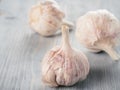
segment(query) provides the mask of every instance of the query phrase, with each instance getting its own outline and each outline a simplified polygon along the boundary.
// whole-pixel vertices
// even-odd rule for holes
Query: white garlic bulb
[[[118,60],[120,58],[119,56],[114,49],[114,48],[117,44],[120,38],[120,23],[118,19],[112,14],[106,10],[100,10],[96,11],[91,11],[84,15],[79,18],[77,22],[76,29],[76,36],[80,43],[90,50],[94,52],[98,52],[102,50],[103,51],[107,52],[114,60]]]
[[[66,26],[62,26],[62,44],[61,46],[57,46],[52,49],[48,52],[47,53],[44,58],[42,64],[42,79],[45,84],[50,86],[52,87],[56,87],[61,85],[65,86],[69,86],[75,84],[76,82],[84,80],[88,74],[89,70],[89,65],[87,57],[81,52],[78,51],[72,48],[69,42],[69,28]]]
[[[47,0],[45,1],[33,6],[30,11],[29,16],[29,23],[32,29],[33,29],[37,32],[43,36],[50,36],[54,34],[61,26],[63,24],[68,24],[71,28],[73,25],[72,23],[65,20],[64,21],[65,15],[63,11],[62,11],[57,3],[58,2],[56,2],[53,0]]]

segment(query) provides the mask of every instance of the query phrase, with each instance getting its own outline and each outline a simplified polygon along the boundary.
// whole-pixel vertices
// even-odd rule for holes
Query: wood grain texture
[[[51,49],[54,45],[59,44],[60,44],[61,39],[61,35],[56,35],[52,37],[43,37],[31,30],[28,24],[28,12],[31,6],[39,1],[40,0],[0,0],[0,90],[120,90],[120,62],[115,62],[105,53],[95,54],[87,52],[83,47],[79,44],[74,36],[74,30],[70,32],[70,38],[72,46],[84,52],[87,56],[89,60],[91,69],[87,79],[86,80],[82,82],[78,82],[78,83],[71,87],[66,87],[52,88],[44,86],[41,81],[41,73],[40,63],[43,57],[47,50]],[[67,15],[67,19],[72,21],[75,23],[78,17],[86,13],[87,11],[101,9],[107,9],[113,13],[120,19],[120,4],[119,6],[120,1],[118,0],[56,0],[61,6],[64,11],[65,11]],[[119,45],[116,49],[119,51],[120,50]]]

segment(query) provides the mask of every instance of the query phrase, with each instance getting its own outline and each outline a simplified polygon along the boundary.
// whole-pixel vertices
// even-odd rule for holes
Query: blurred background
[[[74,35],[75,29],[74,27],[74,30],[70,32],[70,36],[71,44],[79,50],[83,51],[87,56],[89,60],[91,69],[87,79],[86,80],[82,82],[78,82],[78,83],[71,87],[67,87],[51,88],[44,86],[41,81],[41,66],[40,68],[41,61],[45,53],[54,46],[60,44],[61,40],[61,35],[57,35],[50,37],[43,37],[41,36],[30,28],[28,22],[28,16],[30,8],[37,3],[41,1],[39,0],[0,0],[0,90],[119,90],[120,88],[120,62],[115,62],[105,53],[95,54],[87,52],[84,47],[81,46],[77,41]],[[78,18],[78,17],[83,15],[87,12],[93,10],[102,9],[106,9],[111,12],[119,19],[120,19],[120,0],[56,0],[60,6],[62,10],[66,13],[66,19],[70,20],[71,21],[75,24],[75,23]],[[117,49],[119,52],[119,47]]]

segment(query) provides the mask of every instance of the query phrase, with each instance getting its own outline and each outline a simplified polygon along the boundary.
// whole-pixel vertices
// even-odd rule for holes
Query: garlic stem
[[[71,48],[69,40],[69,27],[66,25],[62,25],[62,45],[64,49],[68,49]]]
[[[74,30],[73,29],[74,24],[71,22],[67,20],[63,20],[62,23],[62,25],[67,25],[69,28],[70,29]]]
[[[113,60],[117,60],[120,59],[120,55],[111,47],[107,47],[104,51],[108,53],[113,59]]]

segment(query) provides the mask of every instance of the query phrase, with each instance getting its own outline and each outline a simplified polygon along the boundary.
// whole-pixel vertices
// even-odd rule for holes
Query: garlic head
[[[56,2],[53,0],[47,0],[43,2],[41,2],[38,4],[33,6],[30,11],[29,16],[29,23],[32,29],[33,29],[41,35],[44,36],[50,36],[54,34],[61,26],[64,21],[65,15],[66,14],[62,11],[57,3],[58,2]],[[73,24],[69,23],[67,23],[71,25]]]
[[[82,53],[83,52],[77,51],[78,50],[72,48],[69,42],[69,35],[68,37],[69,33],[69,28],[65,25],[66,26],[62,26],[62,44],[61,46],[57,46],[53,48],[49,51],[47,53],[44,57],[43,59],[42,66],[42,79],[45,84],[52,87],[63,86],[69,86],[73,85],[79,81],[81,81],[85,79],[89,72],[89,65],[87,57]]]
[[[120,36],[120,23],[119,21],[113,14],[106,10],[98,10],[96,11],[90,11],[86,14],[80,17],[77,22],[76,27],[77,27],[76,30],[76,36],[79,42],[84,46],[90,50],[94,52],[104,51],[108,53],[114,60],[118,60],[119,59],[119,55],[115,52],[114,48],[118,43]]]

